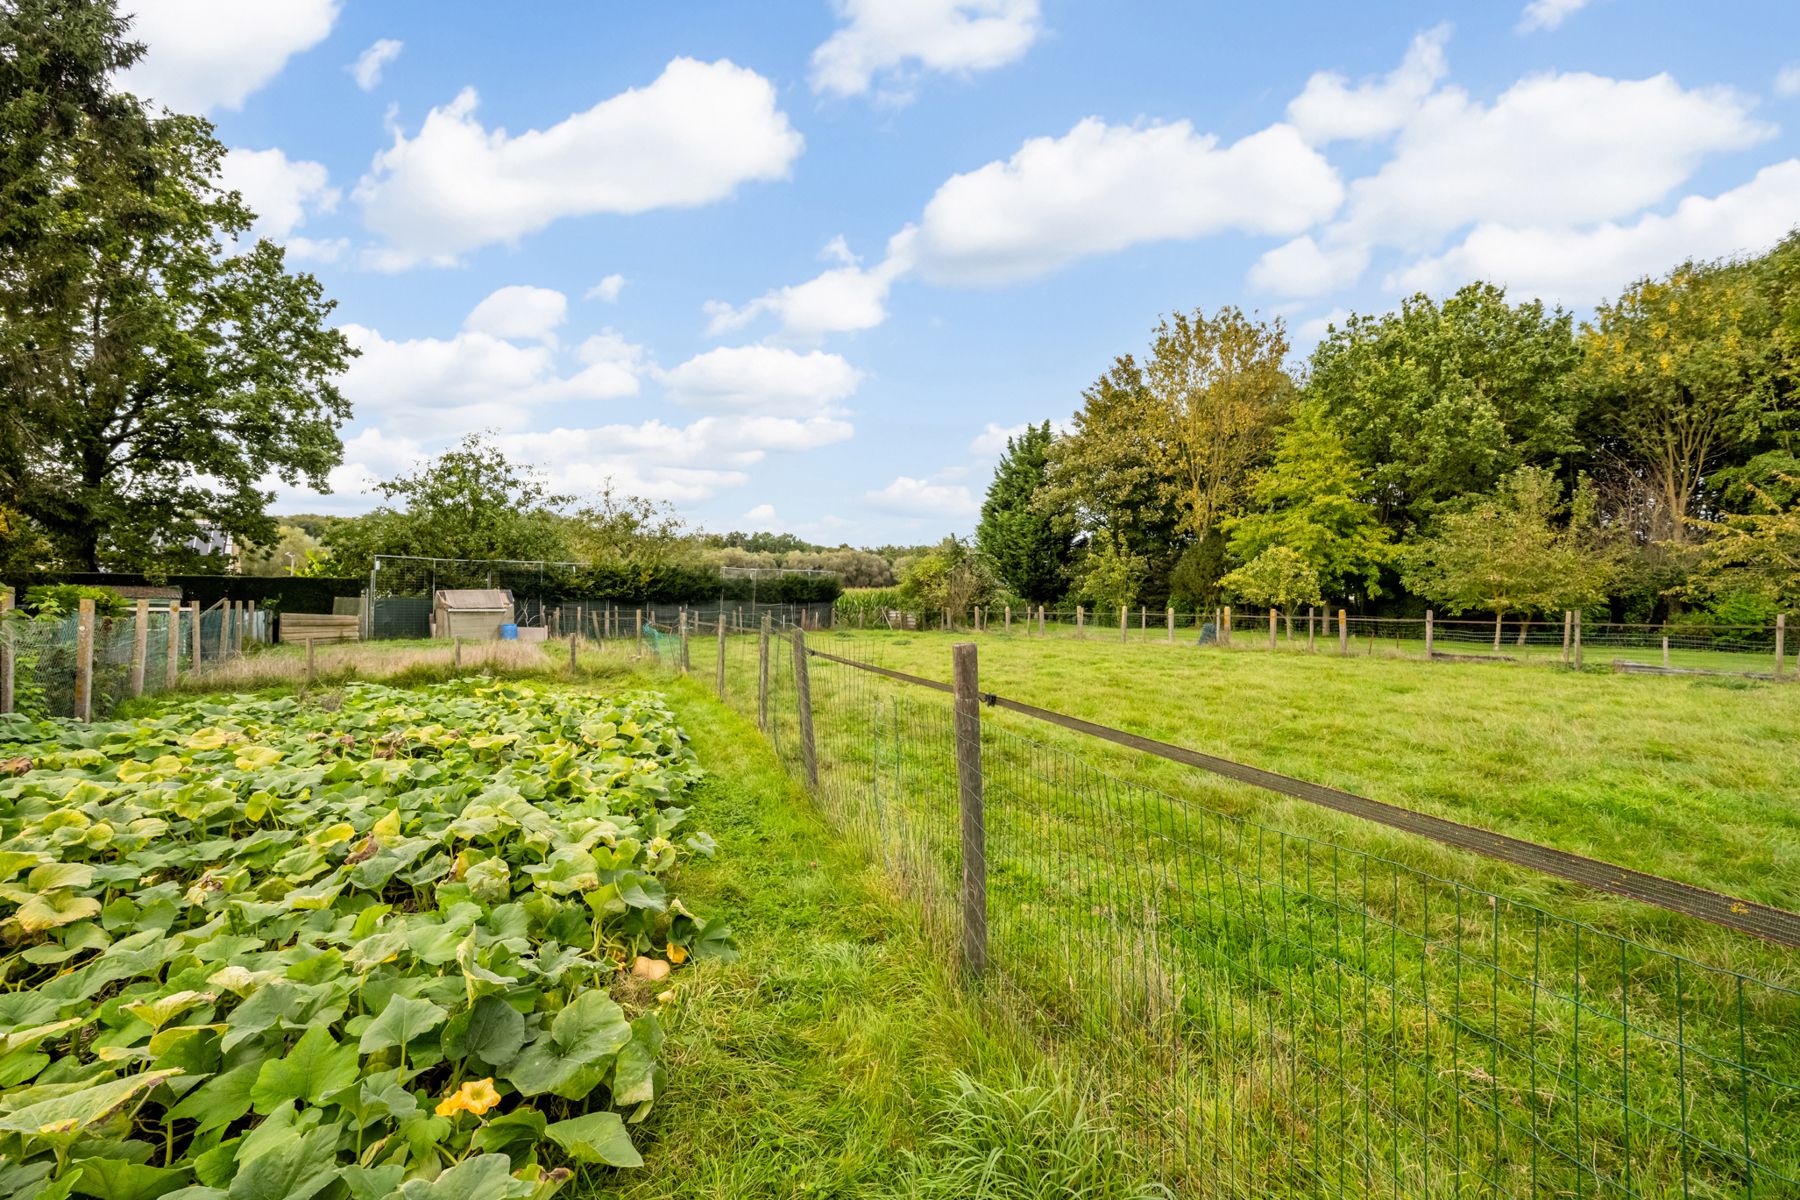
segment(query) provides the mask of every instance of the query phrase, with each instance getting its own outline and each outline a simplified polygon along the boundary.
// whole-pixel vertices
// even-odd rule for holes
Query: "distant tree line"
[[[1146,357],[1123,354],[1085,393],[1066,435],[1038,425],[1010,440],[988,490],[973,547],[1000,589],[1028,602],[1191,606],[1344,604],[1355,610],[1532,613],[1596,607],[1617,620],[1657,621],[1679,612],[1718,622],[1765,622],[1800,599],[1800,459],[1796,459],[1796,382],[1800,377],[1800,232],[1760,257],[1685,263],[1660,278],[1639,280],[1579,326],[1565,310],[1509,301],[1500,287],[1474,282],[1442,301],[1418,294],[1382,316],[1353,316],[1331,328],[1302,367],[1289,364],[1285,326],[1232,309],[1170,316],[1154,329]]]

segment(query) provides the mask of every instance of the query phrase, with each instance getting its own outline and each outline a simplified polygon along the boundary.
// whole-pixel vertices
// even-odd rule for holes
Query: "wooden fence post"
[[[1231,631],[1231,608],[1227,606],[1222,608],[1219,622],[1215,628],[1215,640],[1222,645],[1229,646]]]
[[[972,981],[984,973],[987,963],[987,901],[983,772],[977,647],[971,643],[958,643],[953,649],[954,711],[961,828],[962,896],[963,918],[962,958],[965,976]]]
[[[15,663],[12,622],[5,615],[14,607],[14,594],[11,586],[0,587],[0,715],[13,712],[16,704],[15,691]]]
[[[635,609],[634,630],[634,640],[640,647],[643,639],[644,611],[642,608]]]
[[[246,602],[246,618],[247,640],[257,642],[261,640],[260,627],[257,621],[257,609],[255,600]]]
[[[1582,670],[1582,609],[1573,611],[1573,665],[1576,670]]]
[[[1038,634],[1040,638],[1046,636],[1045,606],[1041,604],[1038,607]]]
[[[1784,677],[1785,669],[1785,613],[1777,615],[1775,633],[1775,665],[1774,676],[1778,681]]]
[[[1670,660],[1670,643],[1669,636],[1665,633],[1661,638],[1662,660],[1663,667],[1667,668],[1671,665]]]
[[[314,682],[316,674],[315,655],[315,648],[316,638],[310,637],[306,639],[306,681],[310,685]]]
[[[1315,606],[1309,606],[1307,617],[1307,653],[1314,653],[1315,643],[1316,611]]]
[[[1169,605],[1166,609],[1167,641],[1172,645],[1175,638],[1175,610],[1173,605]]]
[[[678,668],[685,674],[688,660],[687,649],[687,613],[684,607],[678,614]]]
[[[1077,637],[1084,637],[1085,619],[1085,606],[1078,605],[1076,609],[1077,624]]]
[[[149,604],[147,597],[136,600],[134,611],[133,648],[129,671],[129,685],[132,697],[141,697],[144,691],[148,648]]]
[[[1340,655],[1348,655],[1347,611],[1340,608],[1338,612],[1338,627],[1340,651]]]
[[[1004,607],[1003,627],[1005,632],[1010,633],[1012,625],[1012,612],[1010,604]]]
[[[769,656],[772,620],[770,614],[764,613],[762,617],[759,641],[758,686],[758,728],[766,731],[768,727],[769,675]]]
[[[725,615],[722,609],[718,621],[716,686],[718,697],[721,701],[725,701],[726,691],[727,623]]]
[[[1147,606],[1140,605],[1140,634],[1147,633]]]
[[[1565,610],[1564,614],[1562,652],[1562,663],[1565,667],[1571,665],[1572,634],[1573,628],[1573,610]]]
[[[1120,631],[1122,644],[1128,641],[1128,606],[1122,604],[1120,607]]]
[[[218,642],[219,657],[223,659],[229,656],[230,652],[231,621],[230,616],[232,605],[231,601],[222,601],[220,607],[221,615]]]
[[[454,668],[460,669],[462,664],[461,645],[461,637],[452,635],[453,648],[452,662]],[[313,639],[308,638],[309,658]]]
[[[806,779],[810,786],[816,788],[819,780],[813,724],[807,654],[802,630],[795,630],[792,639],[799,736]]]
[[[180,646],[180,619],[182,608],[179,600],[170,602],[168,613],[168,625],[165,649],[165,658],[164,689],[174,689],[178,678]]]
[[[1272,606],[1268,613],[1268,637],[1269,649],[1273,650],[1277,649],[1277,610]]]
[[[1432,659],[1434,651],[1434,611],[1429,609],[1425,613],[1425,657],[1428,661]]]
[[[74,691],[74,718],[83,721],[92,721],[92,682],[95,627],[95,605],[93,599],[81,599],[78,605]]]
[[[191,624],[190,634],[191,650],[191,669],[196,672],[201,671],[203,660],[202,613],[198,600],[189,605]]]

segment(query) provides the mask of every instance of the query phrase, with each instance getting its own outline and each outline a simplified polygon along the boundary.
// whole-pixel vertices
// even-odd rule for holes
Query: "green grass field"
[[[1137,1101],[1132,1116],[1171,1181],[1196,1194],[1693,1195],[1784,1194],[1800,1174],[1800,994],[1792,951],[1000,713],[984,711],[989,915],[997,976],[1034,1006],[1045,1041],[1085,1047]],[[1793,724],[1800,692],[1748,680],[1651,678],[1490,663],[1431,663],[987,634],[978,638],[984,690],[1473,824],[1781,905],[1796,898]],[[879,854],[937,925],[955,927],[955,776],[946,697],[815,658],[810,669],[824,805],[842,829]],[[953,634],[822,633],[811,647],[946,680]],[[772,668],[771,724],[784,759],[798,767],[791,661],[778,645]],[[755,638],[729,640],[726,693],[748,712],[755,707]],[[713,680],[715,643],[698,638],[689,649],[695,676]]]

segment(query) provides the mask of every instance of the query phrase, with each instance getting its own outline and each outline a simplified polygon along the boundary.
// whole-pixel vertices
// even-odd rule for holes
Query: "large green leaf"
[[[357,1050],[354,1046],[339,1045],[324,1026],[316,1025],[307,1031],[286,1055],[267,1060],[262,1064],[250,1094],[255,1112],[268,1113],[287,1102],[298,1101],[317,1106],[328,1096],[356,1083],[359,1076]]]
[[[616,1112],[602,1111],[551,1124],[546,1129],[546,1135],[577,1161],[599,1163],[617,1167],[637,1167],[642,1165],[642,1159],[632,1143],[623,1121]]]
[[[518,1054],[523,1044],[525,1025],[524,1017],[500,996],[490,995],[479,998],[471,1011],[464,1039],[465,1053],[499,1069],[511,1062]]]
[[[408,1180],[398,1193],[405,1200],[524,1200],[536,1191],[535,1184],[512,1178],[510,1158],[501,1154],[485,1154],[472,1157],[446,1170],[432,1181]]]
[[[197,1122],[197,1134],[224,1127],[251,1111],[252,1103],[251,1093],[262,1065],[258,1060],[237,1067],[204,1081],[169,1111],[172,1119],[191,1119]]]
[[[14,917],[21,929],[29,933],[38,933],[97,916],[102,912],[100,902],[90,897],[80,896],[66,890],[56,890],[34,896],[21,905]]]
[[[73,1189],[76,1194],[95,1197],[99,1200],[153,1200],[188,1184],[191,1174],[187,1169],[162,1168],[118,1158],[89,1157],[75,1160],[73,1164],[82,1171]]]
[[[391,1047],[402,1046],[442,1024],[449,1015],[446,1010],[428,1001],[394,995],[362,1035],[358,1048],[362,1054],[371,1054]]]
[[[73,1135],[116,1111],[163,1082],[179,1075],[180,1071],[162,1070],[141,1073],[114,1080],[30,1105],[0,1116],[0,1131],[11,1131],[46,1137]]]
[[[336,1126],[328,1126],[303,1135],[290,1135],[274,1148],[240,1164],[227,1191],[228,1200],[308,1200],[334,1182],[340,1173],[336,1149],[341,1130]]]

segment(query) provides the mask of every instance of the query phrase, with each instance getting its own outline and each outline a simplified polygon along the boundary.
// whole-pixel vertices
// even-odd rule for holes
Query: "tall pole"
[[[716,685],[718,698],[724,702],[726,694],[727,623],[723,604],[719,612],[717,638],[717,660]]]
[[[13,712],[16,704],[15,691],[15,668],[12,621],[7,616],[14,606],[14,590],[9,586],[0,588],[0,714]]]
[[[758,724],[760,729],[768,730],[769,669],[769,656],[771,636],[772,619],[770,614],[764,613],[761,617],[761,625],[759,642],[758,685]]]
[[[961,833],[963,930],[962,959],[965,976],[972,981],[984,973],[987,963],[987,901],[983,770],[977,648],[973,643],[957,643],[953,649],[954,711]]]
[[[797,628],[792,635],[798,726],[804,769],[808,784],[816,790],[819,780],[810,692],[809,667],[803,631]]]
[[[92,680],[95,627],[95,602],[91,599],[81,599],[78,605],[73,717],[81,721],[92,721]]]

